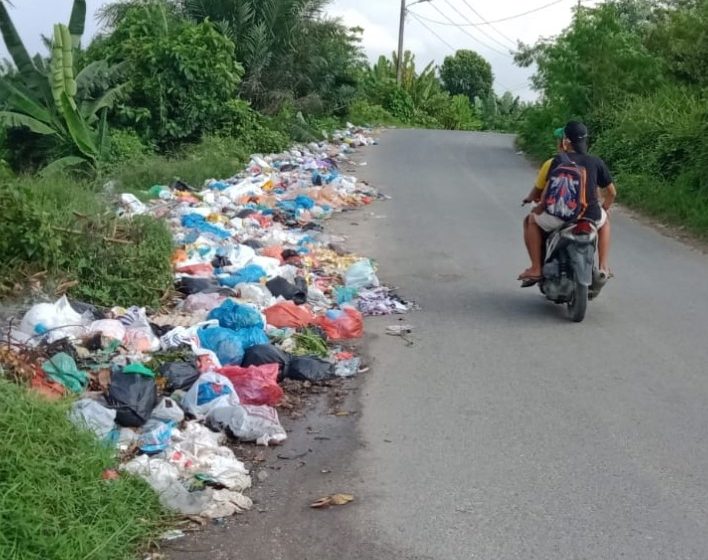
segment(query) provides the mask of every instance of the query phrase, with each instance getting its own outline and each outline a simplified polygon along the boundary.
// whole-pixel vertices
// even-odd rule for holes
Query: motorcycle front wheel
[[[569,317],[573,322],[582,322],[585,316],[588,302],[588,286],[576,282],[572,299],[567,305]]]

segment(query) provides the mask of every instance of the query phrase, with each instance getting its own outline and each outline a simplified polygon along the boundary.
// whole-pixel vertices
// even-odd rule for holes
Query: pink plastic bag
[[[275,406],[279,404],[284,394],[283,390],[277,383],[279,372],[279,364],[275,363],[249,367],[229,366],[219,369],[217,372],[231,381],[242,404],[251,405],[264,405]]]
[[[318,318],[317,325],[325,332],[328,339],[334,341],[358,338],[363,337],[363,318],[361,313],[352,307],[346,306],[339,311],[329,311],[327,315]]]

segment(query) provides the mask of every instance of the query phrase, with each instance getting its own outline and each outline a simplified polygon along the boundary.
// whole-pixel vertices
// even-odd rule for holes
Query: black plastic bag
[[[224,268],[232,264],[229,258],[222,255],[218,255],[214,257],[211,263],[214,268]]]
[[[165,387],[167,391],[188,390],[196,381],[199,378],[200,374],[194,364],[187,362],[179,361],[175,362],[165,363],[160,366],[159,370],[162,376],[166,378],[167,382]]]
[[[246,349],[242,363],[242,367],[257,366],[275,363],[279,364],[279,381],[288,376],[287,372],[291,358],[289,354],[271,344],[259,344]]]
[[[157,391],[154,378],[134,373],[125,373],[120,369],[114,369],[106,399],[109,405],[116,410],[116,421],[119,425],[127,427],[139,427],[146,423],[157,403]]]
[[[245,241],[242,244],[250,247],[254,249],[259,249],[263,247],[263,243],[258,240],[254,239],[249,239]]]
[[[297,277],[294,284],[279,276],[267,281],[266,286],[271,293],[276,297],[282,297],[293,302],[299,306],[307,302],[307,294],[308,290],[305,278]]]
[[[185,276],[178,280],[176,284],[176,289],[180,292],[186,295],[190,295],[206,291],[210,289],[219,287],[216,281],[208,278],[198,277],[193,277]]]
[[[317,382],[325,380],[333,376],[333,364],[318,358],[309,356],[292,357],[286,373],[286,377],[297,380],[303,380]]]

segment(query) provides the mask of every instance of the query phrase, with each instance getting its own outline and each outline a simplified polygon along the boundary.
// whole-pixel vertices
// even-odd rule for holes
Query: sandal
[[[531,287],[539,283],[543,278],[542,276],[540,277],[527,277],[522,279],[522,282],[520,287],[523,288]]]

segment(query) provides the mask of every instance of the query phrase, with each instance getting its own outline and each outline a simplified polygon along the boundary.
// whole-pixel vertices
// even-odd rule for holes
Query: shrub
[[[371,103],[366,100],[361,99],[356,101],[350,106],[349,111],[348,118],[353,124],[374,126],[378,125],[393,124],[395,121],[394,117],[380,105]]]

